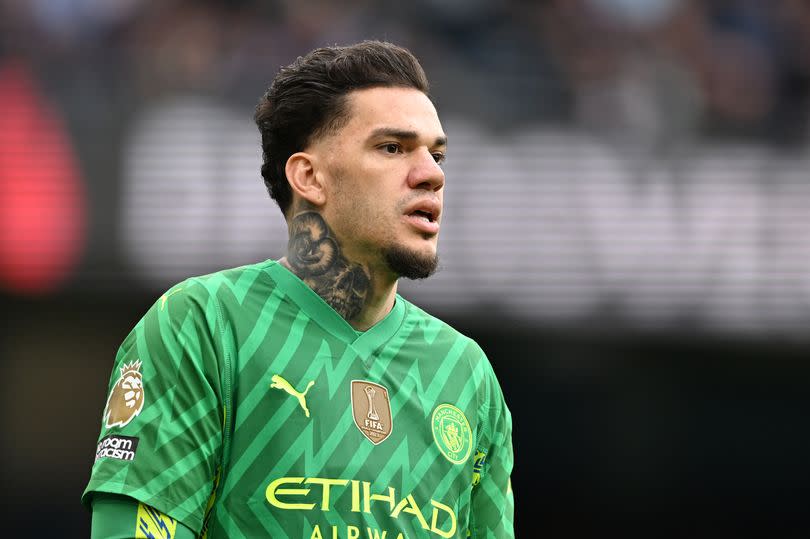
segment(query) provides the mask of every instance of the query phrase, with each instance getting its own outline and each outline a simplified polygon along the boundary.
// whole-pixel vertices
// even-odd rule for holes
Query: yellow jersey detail
[[[444,403],[434,409],[430,423],[435,443],[442,454],[453,464],[462,464],[469,458],[472,448],[472,432],[468,421],[464,413],[454,405]]]
[[[310,413],[306,405],[306,394],[315,382],[313,381],[308,382],[306,389],[302,392],[297,391],[290,383],[278,374],[274,374],[271,378],[272,382],[270,386],[272,388],[277,388],[286,392],[297,399],[304,412],[306,417],[310,417]]]
[[[218,467],[213,482],[213,488],[206,507],[204,521],[200,537],[202,539],[207,539],[208,525],[209,518],[216,499],[216,494],[219,484],[221,476],[221,467]]]
[[[138,503],[137,518],[135,536],[136,539],[174,539],[177,525],[177,521],[150,506],[140,503]]]
[[[277,509],[328,512],[335,507],[335,501],[349,488],[350,492],[350,511],[358,513],[372,513],[376,511],[382,511],[395,519],[404,518],[411,514],[417,526],[439,537],[448,538],[455,536],[458,528],[458,520],[455,508],[432,499],[420,505],[412,494],[399,498],[395,489],[389,486],[381,493],[371,492],[371,482],[336,478],[302,477],[279,477],[268,484],[264,495],[268,503]],[[313,530],[312,537],[337,537],[338,529],[333,526],[332,534],[324,533],[316,526]],[[349,501],[342,497],[344,505]],[[374,535],[372,529],[369,534]]]
[[[182,286],[173,290],[161,296],[160,301],[161,302],[160,309],[162,311],[164,310],[169,297],[183,290]]]
[[[477,449],[474,458],[472,484],[474,486],[478,485],[480,482],[483,469],[486,459],[486,452]]]

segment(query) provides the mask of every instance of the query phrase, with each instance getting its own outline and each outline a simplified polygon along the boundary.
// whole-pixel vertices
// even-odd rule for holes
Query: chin
[[[421,249],[415,249],[400,245],[393,245],[383,250],[383,255],[387,265],[392,272],[401,277],[412,279],[425,279],[434,273],[438,266],[439,259],[434,247],[430,247]]]

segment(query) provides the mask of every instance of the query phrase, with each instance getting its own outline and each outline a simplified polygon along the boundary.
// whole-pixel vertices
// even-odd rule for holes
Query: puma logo
[[[308,382],[306,389],[302,392],[297,391],[291,384],[278,374],[274,374],[271,378],[272,382],[270,386],[272,388],[276,388],[281,389],[293,396],[297,398],[300,405],[304,411],[307,418],[311,415],[306,405],[306,394],[314,384],[314,381]]]

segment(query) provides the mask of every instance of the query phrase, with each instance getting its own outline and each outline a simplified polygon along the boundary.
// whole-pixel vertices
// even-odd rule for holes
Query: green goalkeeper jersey
[[[366,332],[358,332],[305,284],[278,262],[269,261],[185,280],[162,295],[124,341],[116,357],[91,477],[82,499],[88,505],[95,491],[127,495],[183,523],[201,536],[211,538],[368,538],[513,537],[511,417],[490,364],[478,344],[398,296],[388,316]]]

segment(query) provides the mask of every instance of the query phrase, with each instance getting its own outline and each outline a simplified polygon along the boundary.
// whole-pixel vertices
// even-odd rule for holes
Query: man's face
[[[439,164],[443,159],[446,147],[446,138],[434,106],[425,94],[415,89],[382,87],[353,91],[348,98],[349,120],[345,126],[314,145],[313,152],[324,165],[321,169],[326,187],[327,199],[322,209],[324,217],[335,233],[345,256],[350,260],[369,264],[371,270],[380,269],[411,278],[427,277],[434,270],[437,263],[436,253],[443,198],[444,174]]]

